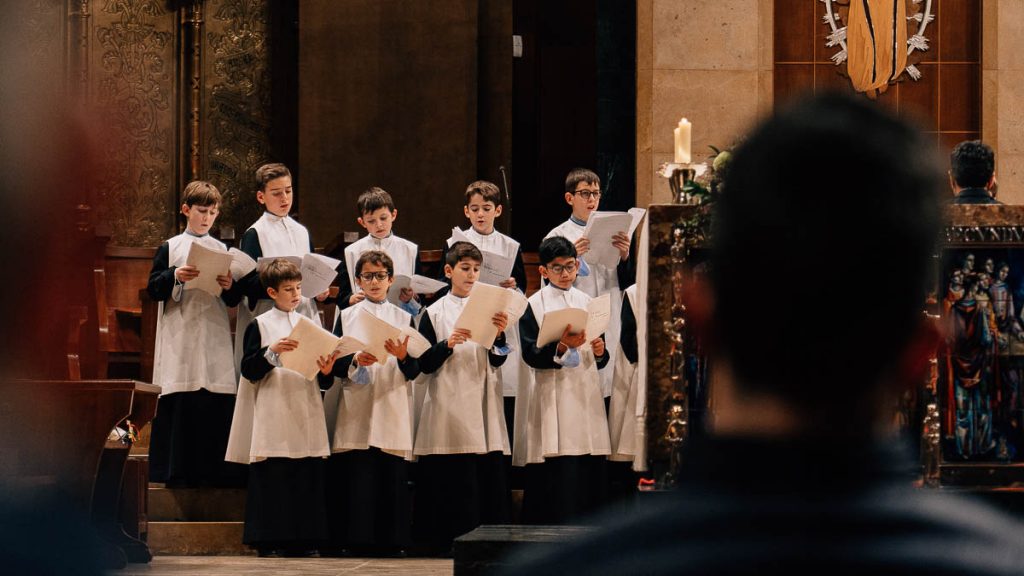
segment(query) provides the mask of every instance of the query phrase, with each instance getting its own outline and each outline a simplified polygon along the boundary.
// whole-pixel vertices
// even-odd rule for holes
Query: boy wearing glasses
[[[537,341],[540,325],[546,313],[565,308],[586,308],[592,298],[573,286],[578,270],[577,252],[572,243],[565,238],[558,236],[543,240],[539,249],[540,263],[539,272],[549,283],[529,298],[529,305],[519,323],[523,359],[534,372],[535,384],[529,395],[519,394],[517,402],[516,436],[526,440],[515,444],[514,463],[525,467],[525,485],[522,518],[523,524],[563,524],[593,511],[603,503],[605,494],[606,456],[611,453],[607,417],[600,387],[599,369],[605,368],[609,360],[603,336],[586,334],[582,327],[568,326],[557,341],[538,348]]]
[[[632,284],[628,265],[630,240],[625,230],[613,236],[613,244],[620,252],[620,263],[614,268],[586,262],[586,255],[590,248],[590,242],[583,233],[591,214],[598,209],[601,196],[601,180],[593,171],[575,167],[566,177],[564,199],[573,208],[569,220],[551,230],[545,238],[564,237],[574,245],[579,261],[579,267],[574,286],[591,297],[596,297],[606,293],[610,294],[612,320],[606,333],[608,347],[611,352],[617,349],[619,340],[619,317],[621,306],[621,286]],[[601,390],[604,398],[611,396],[613,365],[601,375]]]
[[[328,464],[328,513],[332,551],[337,554],[386,555],[398,554],[410,545],[411,494],[408,485],[413,446],[412,380],[419,375],[419,362],[408,353],[407,337],[400,341],[388,340],[385,347],[389,356],[381,364],[373,354],[361,352],[342,358],[335,364],[333,374],[341,381],[325,395],[328,429],[332,431],[331,454]],[[368,313],[398,328],[414,325],[412,316],[387,300],[387,292],[393,281],[395,266],[390,256],[382,251],[372,250],[361,254],[352,266],[353,275],[363,297],[339,313],[333,332],[338,336],[354,332],[358,316]]]

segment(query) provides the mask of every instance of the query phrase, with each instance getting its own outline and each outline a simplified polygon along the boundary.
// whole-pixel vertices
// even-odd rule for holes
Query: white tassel
[[[908,54],[912,53],[915,49],[921,51],[927,51],[929,47],[928,39],[924,36],[916,33],[907,40],[908,46]]]
[[[833,47],[841,43],[846,40],[846,34],[847,28],[843,27],[836,30],[827,37],[826,47]]]
[[[847,60],[848,55],[846,49],[841,50],[831,57],[831,59],[836,65],[840,65],[842,63]]]
[[[905,70],[910,77],[915,81],[919,81],[922,75],[920,71],[916,66],[912,65],[908,65]]]

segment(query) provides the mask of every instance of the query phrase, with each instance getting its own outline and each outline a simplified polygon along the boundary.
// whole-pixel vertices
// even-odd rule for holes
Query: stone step
[[[243,522],[157,522],[151,521],[148,525],[148,534],[147,543],[152,554],[166,556],[252,556],[257,553],[242,543],[243,533]]]
[[[151,523],[156,522],[243,522],[245,513],[246,489],[209,488],[167,488],[151,484],[148,493],[148,517]]]

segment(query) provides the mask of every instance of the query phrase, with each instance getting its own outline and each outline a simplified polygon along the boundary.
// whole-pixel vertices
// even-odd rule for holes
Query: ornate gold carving
[[[259,217],[261,210],[254,198],[253,176],[256,168],[270,159],[270,87],[267,30],[269,7],[267,0],[219,0],[208,3],[207,37],[211,53],[212,71],[207,70],[208,117],[205,122],[207,139],[206,176],[219,187],[224,197],[224,205],[221,211],[221,224],[244,230]]]
[[[107,0],[95,15],[94,37],[97,43],[91,85],[95,91],[96,101],[104,115],[103,162],[99,182],[103,213],[110,226],[114,243],[127,246],[157,245],[173,233],[175,218],[175,169],[174,108],[172,98],[174,92],[174,13],[166,10],[164,2],[157,0]]]

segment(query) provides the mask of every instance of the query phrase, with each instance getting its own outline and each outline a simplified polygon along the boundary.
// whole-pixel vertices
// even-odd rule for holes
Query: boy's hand
[[[585,253],[589,251],[589,246],[590,242],[588,238],[582,237],[574,243],[577,253],[577,257],[582,257]]]
[[[410,288],[401,288],[399,299],[400,298],[401,302],[406,303],[415,297],[414,291]]]
[[[299,344],[297,341],[287,338],[283,338],[268,347],[270,350],[278,354],[297,349]]]
[[[179,267],[175,270],[174,276],[179,282],[184,283],[197,278],[199,274],[199,270],[195,266],[188,265]]]
[[[329,289],[321,293],[316,296],[315,299],[319,302],[323,302],[328,297],[330,292]]]
[[[365,293],[359,292],[361,293],[352,294],[349,298],[349,305],[353,305],[365,299]]]
[[[407,350],[407,345],[409,340],[409,336],[406,336],[404,340],[401,341],[389,339],[385,340],[385,348],[389,354],[393,355],[400,361],[404,361],[408,355]]]
[[[577,334],[571,334],[572,324],[566,326],[561,337],[557,348],[561,353],[570,348],[578,348],[586,342],[585,330]]]
[[[340,352],[336,351],[328,356],[320,356],[317,361],[317,363],[321,373],[325,375],[330,375],[336,360]]]
[[[233,277],[230,274],[226,275],[217,275],[217,282],[220,287],[225,290],[229,290],[233,283]]]
[[[605,343],[603,339],[599,337],[591,341],[591,346],[596,357],[603,356],[605,352]]]
[[[378,361],[376,357],[372,354],[365,352],[360,352],[356,357],[356,361],[359,366],[370,366],[374,364]]]
[[[630,239],[626,232],[620,231],[613,236],[612,243],[615,248],[619,251],[621,260],[627,260],[629,256]]]
[[[505,331],[507,327],[509,319],[507,313],[503,312],[497,312],[492,318],[492,322],[494,326],[498,329],[499,334]]]
[[[517,285],[515,278],[510,277],[500,283],[500,287],[508,289],[516,289]]]
[[[464,343],[471,337],[471,333],[468,329],[460,328],[454,330],[447,340],[447,346],[451,349],[455,347],[456,345]]]

